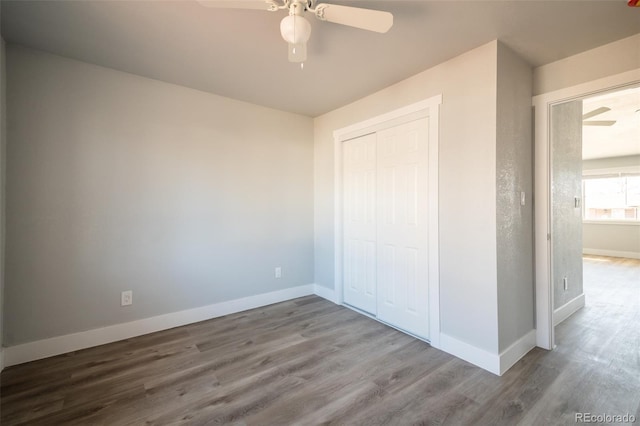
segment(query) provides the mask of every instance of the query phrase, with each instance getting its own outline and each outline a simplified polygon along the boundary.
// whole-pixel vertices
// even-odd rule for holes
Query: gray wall
[[[583,224],[583,249],[589,253],[607,253],[611,255],[626,256],[640,258],[640,226],[636,224],[625,224],[621,223],[601,224],[588,222]],[[587,160],[583,160],[583,173],[587,174],[610,173],[616,170],[629,172],[640,173],[640,155],[627,156]]]
[[[582,209],[575,206],[574,200],[576,196],[581,198],[582,164],[582,101],[572,101],[552,106],[551,114],[551,163],[552,175],[551,182],[552,226],[552,269],[554,292],[554,310],[559,308],[583,292],[582,245]],[[563,277],[568,278],[568,290],[564,290]]]
[[[495,354],[498,349],[497,314],[496,203],[496,72],[497,42],[493,41],[351,104],[321,116],[315,119],[315,226],[316,240],[315,259],[316,283],[329,288],[334,288],[334,150],[333,131],[433,96],[443,94],[440,114],[439,172],[440,268],[440,311],[442,333]]]
[[[532,158],[533,154],[531,101],[532,91],[532,70],[530,66],[502,43],[498,43],[497,94],[496,184],[497,241],[498,318],[499,322],[499,350],[502,351],[534,328],[533,233],[533,181]],[[520,192],[525,192],[525,206],[520,205]]]
[[[533,76],[534,86],[533,91],[534,95],[546,93],[609,76],[640,68],[640,33],[633,36],[613,42],[555,62],[536,68]]]
[[[7,346],[297,286],[313,282],[313,123],[311,118],[285,113],[11,45],[7,47],[8,108],[7,229],[5,340]],[[120,291],[133,289],[134,305],[120,308]],[[274,266],[283,267],[283,278],[274,280]]]

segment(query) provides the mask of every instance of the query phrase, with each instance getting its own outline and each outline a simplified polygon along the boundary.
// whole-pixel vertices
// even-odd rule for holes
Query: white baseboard
[[[490,372],[497,375],[500,375],[500,360],[498,355],[459,340],[443,333],[440,333],[440,349],[450,354],[469,362]]]
[[[248,297],[144,319],[37,341],[0,349],[0,369],[10,366],[134,337],[256,308],[313,294],[335,303],[337,299],[334,290],[315,284],[301,286]],[[530,350],[535,346],[535,330],[533,330],[499,354],[495,354],[461,341],[442,333],[440,335],[440,349],[497,375],[501,375]]]
[[[585,306],[585,296],[583,292],[581,294],[554,311],[553,316],[553,323],[555,327],[569,317],[574,313]]]
[[[314,294],[325,299],[337,304],[337,298],[334,289],[330,289],[326,287],[316,284],[314,284]]]
[[[608,250],[585,248],[583,248],[583,254],[589,255],[593,255],[614,257],[636,259],[640,259],[640,253],[638,252],[622,251]]]
[[[500,375],[504,374],[504,373],[536,346],[536,330],[534,329],[529,332],[515,342],[506,349],[500,353]]]
[[[314,294],[314,284],[300,286],[214,304],[197,308],[166,314],[144,319],[46,339],[4,348],[3,358],[5,366],[10,366],[74,351],[117,341],[189,324],[222,316]]]
[[[531,330],[499,354],[490,352],[459,340],[443,333],[440,334],[440,349],[448,353],[473,364],[499,376],[503,374],[532,349],[536,346],[536,330]]]

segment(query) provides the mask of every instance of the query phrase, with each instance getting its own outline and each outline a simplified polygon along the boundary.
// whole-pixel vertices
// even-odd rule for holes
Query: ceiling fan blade
[[[584,114],[582,118],[585,120],[595,116],[611,110],[610,108],[606,107],[601,107]]]
[[[206,7],[215,8],[223,8],[246,9],[267,10],[271,10],[271,6],[275,4],[272,0],[196,0],[201,4]]]
[[[584,120],[583,125],[588,126],[611,126],[615,124],[617,122],[614,120],[605,120],[603,121],[585,121]]]
[[[317,17],[322,20],[380,33],[385,33],[393,26],[393,15],[389,12],[338,5],[322,3],[316,7],[315,12]]]

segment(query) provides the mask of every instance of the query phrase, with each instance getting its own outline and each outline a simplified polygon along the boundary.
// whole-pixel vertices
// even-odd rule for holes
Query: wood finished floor
[[[640,415],[640,261],[590,257],[585,258],[585,288],[588,306],[557,327],[558,350],[550,352],[535,348],[501,378],[493,375],[375,321],[314,296],[299,299],[149,335],[8,368],[0,374],[1,425],[31,424],[54,425],[233,424],[242,425],[375,424],[528,425],[574,424],[575,412]]]

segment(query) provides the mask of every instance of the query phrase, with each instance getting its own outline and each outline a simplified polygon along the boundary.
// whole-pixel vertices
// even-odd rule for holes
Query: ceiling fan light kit
[[[283,39],[288,43],[289,61],[302,63],[307,58],[307,43],[311,34],[311,24],[302,16],[306,12],[312,12],[317,19],[380,33],[385,33],[393,26],[393,15],[389,12],[323,3],[319,4],[314,8],[316,0],[198,0],[203,6],[219,8],[255,9],[275,12],[281,10],[288,10],[290,14],[281,21],[280,28]]]
[[[284,40],[287,41],[289,49],[289,62],[303,62],[306,58],[306,46],[311,34],[311,25],[304,17],[295,14],[291,14],[281,20],[280,28],[281,34]]]

